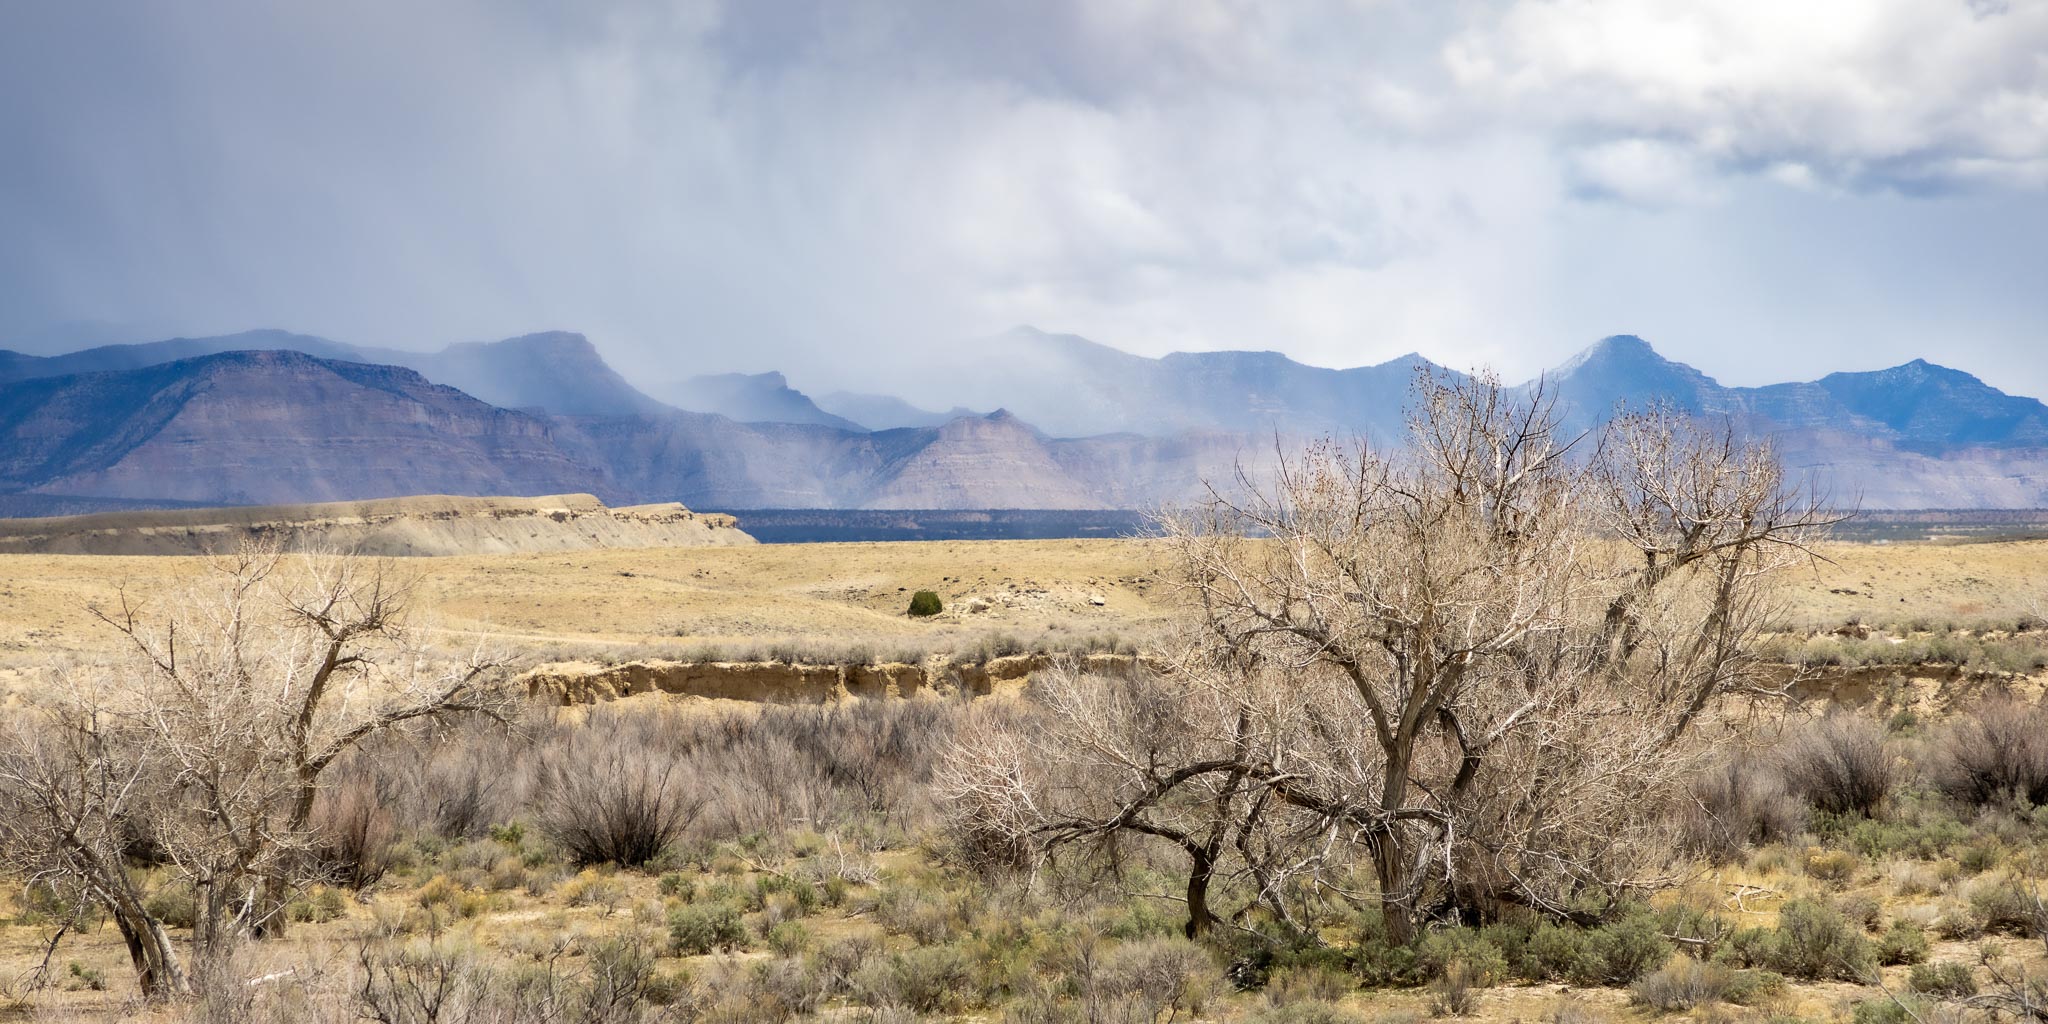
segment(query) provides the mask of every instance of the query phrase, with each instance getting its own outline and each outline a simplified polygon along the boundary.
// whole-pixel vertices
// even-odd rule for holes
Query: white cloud
[[[1615,199],[1649,208],[1705,201],[1716,194],[1711,172],[1690,149],[1658,140],[1631,138],[1582,147],[1570,155],[1571,178],[1578,193],[1586,197]]]
[[[1549,126],[1567,147],[1601,147],[1628,140],[1656,140],[1732,171],[1765,170],[1790,163],[1840,185],[1918,190],[1984,182],[2038,186],[2048,138],[2048,4],[2033,0],[1997,7],[1953,0],[1736,0],[1521,0],[1449,41],[1444,57],[1456,81],[1473,95]]]

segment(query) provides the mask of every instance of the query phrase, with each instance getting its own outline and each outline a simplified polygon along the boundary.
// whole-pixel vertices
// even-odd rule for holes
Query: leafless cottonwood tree
[[[123,641],[119,657],[64,669],[0,734],[0,854],[36,883],[72,890],[107,909],[125,938],[144,994],[157,998],[189,991],[190,979],[165,926],[149,911],[139,856],[145,853],[194,887],[199,907],[193,945],[202,956],[237,936],[281,930],[284,898],[317,870],[308,854],[319,838],[311,820],[324,772],[352,747],[405,722],[459,714],[503,715],[512,705],[497,663],[480,650],[449,656],[435,654],[405,621],[413,589],[388,563],[333,555],[287,555],[272,546],[257,546],[210,561],[204,580],[151,606],[122,597],[117,608],[93,610]]]
[[[1494,380],[1421,377],[1407,447],[1394,454],[1322,444],[1281,469],[1273,486],[1164,520],[1174,579],[1190,599],[1189,640],[1156,711],[1120,706],[1110,683],[1053,681],[1035,727],[980,731],[952,754],[945,778],[967,827],[1047,851],[1080,838],[1132,833],[1160,836],[1185,849],[1197,878],[1228,856],[1276,913],[1286,916],[1284,876],[1339,887],[1318,865],[1358,849],[1370,863],[1388,936],[1403,941],[1431,913],[1486,913],[1503,902],[1579,919],[1621,887],[1642,882],[1666,851],[1664,803],[1693,764],[1686,737],[1717,696],[1753,686],[1751,646],[1771,609],[1771,578],[1800,559],[1835,517],[1787,484],[1768,445],[1742,443],[1663,409],[1615,419],[1598,438],[1561,438],[1547,396],[1504,389]],[[1209,927],[1190,881],[1190,933]]]

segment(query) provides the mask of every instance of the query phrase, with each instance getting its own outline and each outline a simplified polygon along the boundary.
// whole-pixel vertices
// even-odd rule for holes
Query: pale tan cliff
[[[117,513],[35,519],[0,520],[0,553],[135,555],[190,555],[231,550],[248,540],[275,539],[291,550],[333,550],[380,556],[419,556],[536,553],[612,548],[650,548],[742,545],[755,543],[728,515],[696,513],[677,503],[608,508],[588,493],[524,498],[433,495],[317,504]]]

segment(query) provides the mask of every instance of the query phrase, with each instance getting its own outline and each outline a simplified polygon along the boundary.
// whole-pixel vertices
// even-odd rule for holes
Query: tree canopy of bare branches
[[[211,560],[200,583],[148,605],[129,600],[93,612],[125,641],[120,657],[65,668],[50,691],[10,719],[0,741],[0,853],[26,872],[31,882],[77,894],[109,911],[126,940],[145,995],[158,997],[186,991],[188,975],[162,923],[149,913],[139,863],[146,856],[193,885],[200,905],[194,945],[202,952],[236,936],[280,930],[284,897],[315,870],[307,854],[319,840],[311,815],[327,767],[365,740],[407,722],[460,714],[502,715],[510,706],[496,662],[479,651],[438,655],[406,621],[412,590],[387,564],[333,555],[287,555],[269,546]]]
[[[1375,902],[1393,939],[1406,939],[1426,917],[1518,904],[1560,917],[1594,917],[1626,889],[1649,882],[1669,849],[1662,812],[1693,764],[1692,728],[1718,696],[1757,688],[1751,649],[1773,608],[1771,579],[1800,560],[1836,517],[1786,482],[1773,451],[1661,408],[1617,418],[1597,437],[1562,438],[1550,399],[1490,380],[1419,377],[1407,446],[1392,452],[1324,443],[1284,465],[1272,485],[1164,518],[1173,578],[1188,598],[1187,641],[1173,671],[1150,683],[1059,677],[1046,681],[1032,725],[981,730],[952,754],[944,777],[968,829],[1040,853],[1120,835],[1154,836],[1183,851],[1190,866],[1190,934],[1216,923],[1202,891],[1213,876],[1242,877],[1255,902],[1288,919],[1291,899],[1337,897]],[[1343,868],[1368,861],[1377,892],[1349,892]]]

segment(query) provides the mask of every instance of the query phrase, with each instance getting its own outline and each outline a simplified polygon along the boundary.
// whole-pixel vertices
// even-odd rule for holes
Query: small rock
[[[1099,594],[1090,594],[1088,597],[1089,604],[1095,606],[1106,606],[1106,598]]]

